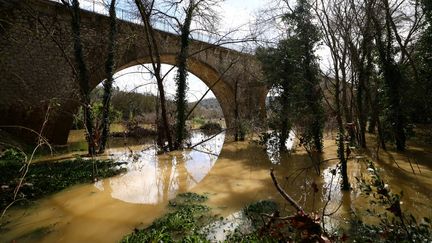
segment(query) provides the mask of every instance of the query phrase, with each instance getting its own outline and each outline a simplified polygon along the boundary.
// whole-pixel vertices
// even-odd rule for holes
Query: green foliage
[[[322,104],[322,96],[319,87],[319,81],[318,77],[319,71],[317,60],[314,54],[315,48],[319,39],[319,32],[317,27],[312,23],[313,17],[311,13],[311,4],[306,0],[298,0],[295,9],[291,12],[286,14],[283,19],[290,29],[286,39],[281,40],[276,48],[258,49],[257,54],[263,66],[264,76],[264,80],[275,93],[270,101],[270,119],[269,124],[270,128],[278,132],[279,139],[281,144],[280,148],[283,149],[290,130],[294,124],[299,128],[301,137],[304,144],[310,144],[316,151],[322,151],[322,134],[325,120],[324,111]]]
[[[262,200],[264,201],[259,201],[251,204],[245,207],[244,209],[244,213],[247,218],[251,220],[252,224],[252,225],[256,230],[259,229],[264,226],[264,223],[262,219],[262,215],[261,214],[263,213],[271,215],[273,213],[278,210],[278,205],[274,201],[266,200]]]
[[[113,106],[110,106],[109,115],[109,119],[111,123],[119,122],[122,116],[122,112],[118,110],[115,110]],[[102,102],[95,102],[97,103],[93,103],[92,107],[94,115],[98,120],[102,120],[103,116],[103,106]]]
[[[275,131],[280,137],[280,145],[283,145],[292,126],[295,108],[296,93],[294,92],[296,81],[300,72],[300,68],[297,64],[296,59],[298,57],[295,51],[294,45],[290,46],[292,39],[280,41],[278,48],[260,49],[257,50],[257,55],[262,63],[265,76],[264,80],[272,90],[271,96],[269,99],[269,105],[268,122],[269,128]]]
[[[366,224],[359,218],[354,219],[351,223],[352,225],[350,235],[350,239],[357,241],[364,242],[372,241],[377,242],[427,242],[432,240],[432,231],[430,219],[424,218],[421,222],[417,222],[414,216],[406,214],[401,207],[401,200],[403,193],[399,194],[393,193],[389,187],[385,183],[380,174],[380,172],[370,160],[368,163],[368,170],[370,174],[370,181],[363,178],[357,178],[363,194],[368,196],[372,196],[371,204],[375,208],[378,204],[385,210],[384,213],[378,213],[374,210],[367,209],[371,215],[379,219],[379,224]]]
[[[108,54],[107,59],[105,65],[105,70],[107,77],[103,83],[104,89],[102,104],[102,113],[99,117],[101,124],[101,135],[99,143],[99,149],[98,153],[104,153],[110,130],[110,124],[115,121],[112,118],[111,98],[112,94],[112,85],[114,81],[113,77],[114,73],[115,65],[116,43],[117,32],[116,9],[116,0],[111,0],[109,11],[110,21],[110,26],[108,50]]]
[[[0,156],[0,161],[11,161],[23,163],[25,162],[26,156],[23,152],[13,149],[7,149],[1,153]]]
[[[191,119],[198,116],[202,117],[206,119],[219,119],[224,117],[223,114],[222,110],[218,101],[216,98],[208,98],[201,100],[197,106],[195,108],[196,102],[191,102],[187,105],[190,107],[195,107],[192,112],[188,119]]]
[[[229,242],[250,243],[248,242],[259,243],[279,242],[281,242],[276,239],[270,236],[263,236],[259,235],[257,231],[252,232],[247,234],[245,234],[237,230],[232,234],[230,234],[224,242],[228,243]]]
[[[155,112],[157,97],[151,94],[145,94],[134,92],[129,92],[121,91],[118,89],[113,89],[111,96],[111,110],[117,113],[114,119],[118,119],[118,115],[122,115],[119,117],[124,120],[128,120],[135,117],[139,116],[143,116],[147,114]],[[103,97],[103,89],[100,87],[96,87],[92,92],[92,97],[91,97],[93,104],[100,103],[100,107],[101,105],[100,101]]]
[[[176,202],[182,204],[201,203],[203,203],[208,200],[208,196],[204,195],[197,194],[195,193],[188,192],[184,193],[178,194],[176,200],[169,202]]]
[[[86,160],[78,158],[79,159],[59,162],[36,163],[30,164],[28,173],[24,179],[19,195],[18,199],[20,199],[19,203],[35,200],[47,195],[60,191],[68,187],[76,184],[92,182],[94,178],[104,178],[113,176],[124,171],[117,166],[121,164],[108,160]],[[23,164],[14,162],[0,163],[0,184],[3,188],[0,197],[0,206],[3,208],[12,201],[14,189],[18,184],[22,175],[22,170]]]
[[[187,83],[188,69],[187,64],[189,52],[189,48],[191,27],[192,20],[195,15],[195,12],[200,4],[200,2],[195,3],[194,1],[190,1],[186,8],[184,8],[184,20],[180,27],[180,50],[176,60],[177,68],[177,74],[175,79],[177,86],[176,94],[175,98],[176,106],[176,113],[175,144],[175,149],[181,148],[184,140],[186,136],[186,130],[185,132],[187,105],[186,94],[188,87]]]
[[[243,121],[237,121],[237,125],[235,135],[235,141],[244,141],[246,137],[250,130],[250,124],[247,123]]]
[[[210,208],[202,204],[208,199],[207,196],[188,192],[188,193],[179,194],[175,199],[169,202],[170,212],[153,222],[148,228],[141,230],[136,230],[131,234],[124,237],[122,242],[208,242],[203,232],[203,227],[207,225],[215,219],[212,215],[209,214]]]
[[[81,107],[76,115],[75,114],[74,121],[74,128],[77,129],[84,129],[84,116],[82,108]],[[103,110],[103,106],[102,104],[99,100],[98,102],[94,102],[92,105],[92,112],[97,120],[102,120]],[[114,106],[110,106],[109,118],[111,123],[115,123],[120,121],[122,117],[123,116],[121,111],[115,109]]]
[[[192,120],[193,124],[198,124],[196,125],[203,126],[205,123],[205,121],[202,117],[198,116],[196,118],[195,116]]]
[[[427,26],[415,45],[415,51],[413,55],[419,74],[419,80],[412,80],[407,88],[408,94],[406,95],[410,114],[410,118],[415,122],[420,123],[432,123],[432,99],[429,97],[432,97],[432,26],[432,2],[428,0],[422,0],[423,10],[426,16]],[[407,74],[411,76],[413,74]]]

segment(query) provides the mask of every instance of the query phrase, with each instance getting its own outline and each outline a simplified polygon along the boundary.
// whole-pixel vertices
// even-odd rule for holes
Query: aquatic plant
[[[174,199],[169,201],[169,207],[171,211],[162,217],[153,222],[148,228],[142,229],[135,229],[134,232],[124,237],[121,242],[127,243],[132,242],[208,242],[203,228],[211,222],[215,220],[215,216],[210,214],[210,208],[202,204],[209,198],[206,196],[188,192],[186,193],[180,194]]]
[[[0,161],[14,161],[22,163],[25,161],[26,154],[24,152],[11,148],[9,149],[7,149],[1,153],[0,154]]]
[[[86,160],[79,158],[78,159],[59,162],[33,163],[29,165],[29,169],[25,178],[24,177],[17,202],[22,205],[48,195],[62,190],[73,185],[84,183],[90,183],[99,178],[110,177],[125,171],[117,166],[122,164],[111,160]],[[0,184],[1,188],[0,199],[0,207],[4,208],[13,200],[15,188],[20,181],[22,164],[15,161],[3,161],[0,165]]]

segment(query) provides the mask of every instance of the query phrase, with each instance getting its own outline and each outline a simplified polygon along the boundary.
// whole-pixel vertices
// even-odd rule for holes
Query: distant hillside
[[[207,118],[223,118],[223,115],[222,110],[216,98],[208,98],[202,100],[194,111],[193,114],[195,116],[199,116]],[[197,103],[195,102],[190,102],[188,106],[190,108],[191,108]]]
[[[199,105],[207,109],[221,109],[220,105],[216,98],[207,98],[202,100]],[[197,102],[193,102],[190,104],[194,104]]]

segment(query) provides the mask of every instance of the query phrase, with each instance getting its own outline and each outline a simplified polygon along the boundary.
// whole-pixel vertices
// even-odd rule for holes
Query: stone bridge
[[[73,121],[73,116],[79,108],[78,84],[74,77],[73,67],[74,63],[73,46],[71,34],[71,19],[69,10],[60,4],[45,0],[0,0],[0,129],[5,129],[29,142],[35,142],[35,132],[39,132],[44,127],[42,134],[54,144],[65,144]],[[259,122],[265,114],[265,99],[267,92],[266,86],[258,82],[260,75],[260,65],[253,55],[241,53],[230,49],[194,40],[190,46],[190,53],[194,53],[188,63],[189,71],[201,79],[212,90],[221,106],[228,127],[234,126],[237,118],[245,122]],[[83,43],[85,51],[85,60],[89,70],[92,89],[105,79],[104,64],[107,55],[108,17],[106,16],[82,10],[81,15],[82,24],[81,29]],[[138,64],[150,63],[142,25],[119,20],[117,71]],[[157,31],[163,63],[175,65],[175,59],[179,49],[179,39],[176,35],[161,31]],[[222,80],[213,85],[218,79]]]

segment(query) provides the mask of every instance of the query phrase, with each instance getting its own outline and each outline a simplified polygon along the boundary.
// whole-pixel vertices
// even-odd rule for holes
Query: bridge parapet
[[[240,52],[253,54],[254,50],[247,47],[241,44],[241,40],[237,40],[229,37],[225,33],[219,34],[216,33],[211,35],[203,31],[193,30],[191,34],[191,38],[196,41],[200,41],[214,45],[217,45]],[[80,7],[82,10],[91,12],[98,15],[109,16],[109,5],[105,3],[100,0],[80,0]],[[116,6],[116,15],[118,19],[127,22],[140,25],[143,25],[142,19],[138,12]],[[154,18],[152,21],[153,27],[158,30],[161,31],[177,35],[179,34],[175,28],[174,30],[172,23],[169,23],[167,20]],[[58,3],[58,4],[62,4],[62,0],[46,0]]]

